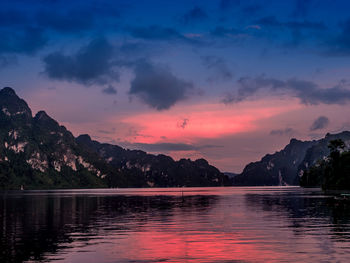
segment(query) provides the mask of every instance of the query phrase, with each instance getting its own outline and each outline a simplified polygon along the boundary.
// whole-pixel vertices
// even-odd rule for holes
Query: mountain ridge
[[[328,144],[331,140],[338,139],[342,139],[346,144],[349,149],[350,143],[350,131],[344,131],[336,134],[327,133],[325,137],[319,140],[305,141],[301,141],[294,138],[290,140],[290,143],[283,148],[283,149],[272,154],[267,154],[259,161],[250,163],[246,165],[242,173],[233,178],[233,185],[253,185],[257,186],[264,185],[299,185],[299,179],[308,168],[316,163],[318,160],[326,158],[329,154]]]
[[[164,155],[154,155],[138,150],[127,150],[119,146],[93,141],[89,135],[82,135],[75,138],[72,133],[52,118],[44,111],[40,111],[33,117],[32,112],[27,103],[16,95],[12,88],[6,87],[0,90],[0,189],[18,189],[22,186],[29,189],[109,187],[152,187],[191,186],[215,186],[228,185],[230,182],[228,178],[216,168],[204,160],[196,160],[182,159],[175,162],[171,157]]]

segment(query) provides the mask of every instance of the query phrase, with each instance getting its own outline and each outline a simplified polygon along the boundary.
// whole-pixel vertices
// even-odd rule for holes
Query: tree
[[[345,148],[345,144],[343,140],[339,139],[334,139],[336,140],[331,140],[328,145],[329,150],[330,148],[331,153],[338,152],[339,154],[339,151],[344,149]]]
[[[326,160],[321,160],[311,167],[306,171],[304,173],[300,181],[301,186],[305,187],[316,186],[322,186],[323,190],[345,189],[350,190],[350,151],[345,151],[345,143],[341,139],[337,139],[329,142],[328,148],[330,149],[330,154]]]

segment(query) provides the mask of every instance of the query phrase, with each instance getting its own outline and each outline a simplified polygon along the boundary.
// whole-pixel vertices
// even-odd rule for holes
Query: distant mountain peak
[[[298,143],[302,143],[302,141],[295,138],[293,138],[290,140],[290,144]]]
[[[34,119],[33,117],[34,122],[38,123],[40,125],[45,127],[45,129],[52,130],[59,130],[60,128],[60,126],[58,122],[52,118],[44,111],[40,111],[35,115]]]
[[[15,90],[10,87],[4,87],[4,88],[0,90],[0,96],[6,95],[9,96],[17,96],[16,92],[15,91]]]
[[[82,134],[78,136],[77,139],[77,140],[84,141],[92,141],[91,137],[89,136],[91,135],[86,134]]]
[[[37,112],[37,113],[34,118],[38,120],[45,120],[43,121],[50,120],[54,120],[44,111],[41,111]]]
[[[12,88],[8,87],[6,87],[0,90],[0,111],[8,117],[8,118],[13,119],[23,118],[27,120],[27,121],[31,119],[32,115],[31,111],[29,107],[25,101],[17,96],[16,92]]]

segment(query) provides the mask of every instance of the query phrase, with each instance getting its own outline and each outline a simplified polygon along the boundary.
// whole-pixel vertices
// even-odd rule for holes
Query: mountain
[[[22,185],[26,188],[42,188],[95,187],[101,187],[106,186],[102,179],[106,175],[103,160],[96,155],[92,158],[94,162],[88,162],[88,156],[77,144],[73,135],[65,127],[60,125],[43,111],[38,112],[33,118],[32,113],[26,102],[18,97],[13,89],[9,88],[5,88],[0,91],[0,188],[17,189]]]
[[[348,145],[350,145],[350,132],[346,131],[338,134],[327,134],[324,139],[309,141],[302,141],[294,139],[291,139],[290,143],[282,150],[273,154],[266,154],[260,161],[248,164],[244,169],[242,173],[233,178],[233,185],[298,185],[299,185],[299,179],[308,168],[316,163],[318,160],[326,158],[329,154],[328,144],[332,140],[337,139],[341,139]]]
[[[194,161],[183,159],[175,162],[170,156],[148,154],[142,151],[135,151],[127,150],[115,145],[103,144],[93,140],[86,134],[75,138],[72,133],[49,116],[43,111],[39,111],[33,118],[31,110],[25,101],[17,96],[13,89],[7,87],[0,90],[0,189],[19,189],[22,185],[27,189],[70,188],[95,187],[149,187],[162,186],[166,187],[175,186],[214,186],[225,185],[229,183],[228,178],[217,169],[203,159]]]
[[[171,157],[164,155],[154,155],[138,150],[127,150],[115,145],[100,143],[91,139],[89,135],[80,135],[76,140],[81,147],[90,152],[96,153],[113,167],[128,177],[126,182],[128,186],[141,187],[146,187],[193,186],[221,186],[230,184],[229,178],[223,174],[216,168],[208,164],[207,160],[201,159],[192,162],[190,159],[182,159],[178,161],[174,161]],[[118,182],[113,182],[114,178],[110,178],[109,185],[116,187]]]

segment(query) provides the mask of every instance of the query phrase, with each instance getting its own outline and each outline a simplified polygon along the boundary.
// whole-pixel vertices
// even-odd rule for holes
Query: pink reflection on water
[[[147,198],[161,196],[174,196],[167,201],[174,203],[171,207],[150,209],[115,218],[111,221],[101,221],[102,225],[95,227],[100,229],[107,228],[112,230],[99,231],[98,235],[88,240],[77,241],[72,244],[71,248],[59,253],[64,262],[180,262],[346,262],[347,254],[350,250],[348,243],[335,242],[331,231],[335,230],[326,217],[303,217],[290,214],[288,203],[295,205],[301,193],[298,188],[279,187],[252,187],[250,188],[239,188],[147,189],[138,190],[134,189],[110,190],[110,194],[141,195]],[[203,199],[206,203],[201,206],[199,202],[204,195],[210,199]],[[117,230],[121,223],[126,229]],[[305,195],[302,200],[306,202],[309,197]],[[98,190],[94,190],[93,194],[99,194]],[[180,197],[184,191],[184,201]],[[151,204],[155,199],[147,199]],[[78,238],[82,233],[75,234]],[[306,209],[302,204],[301,208]]]

